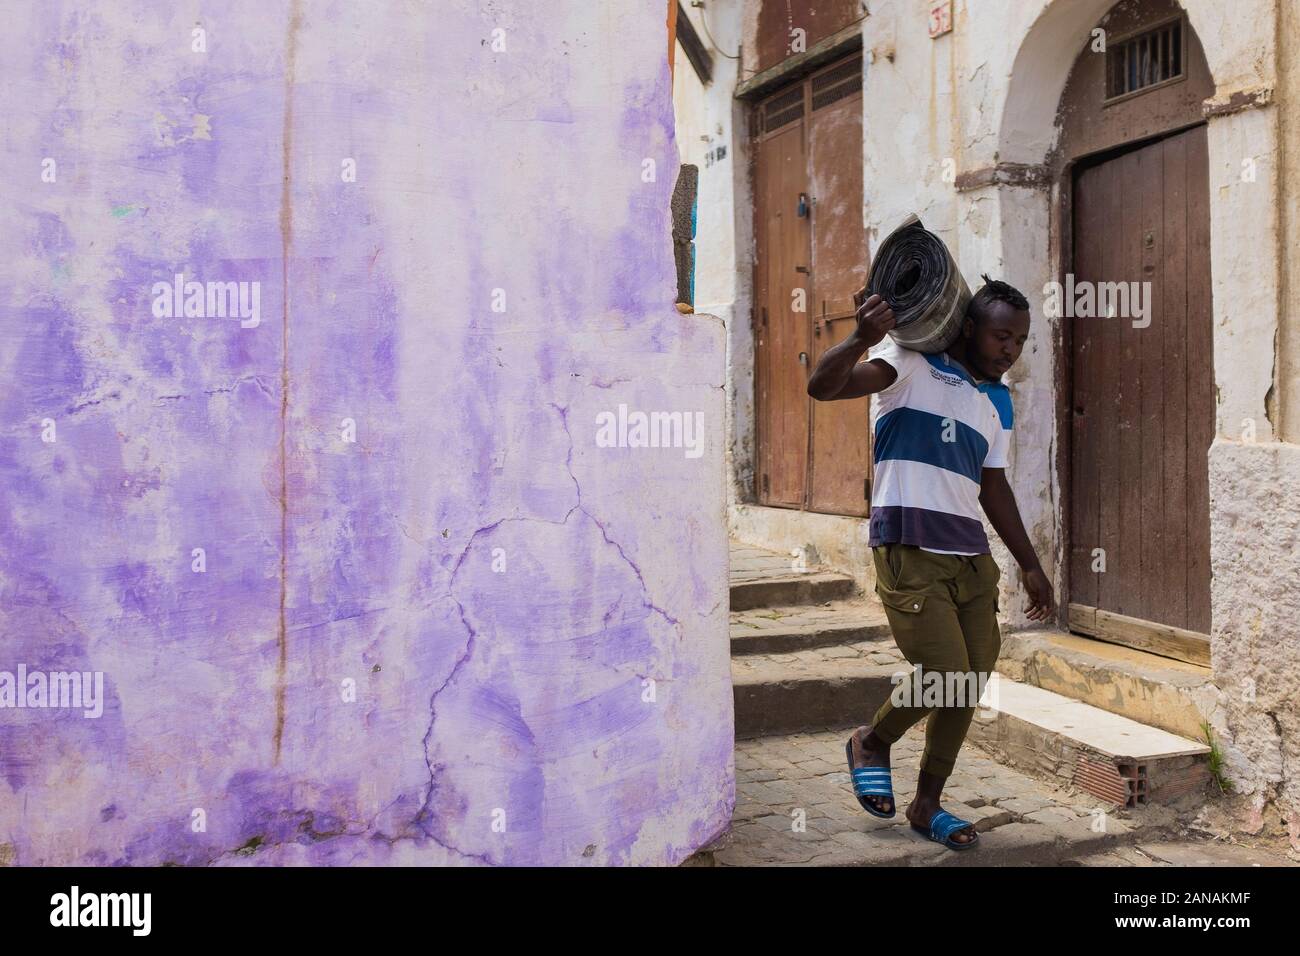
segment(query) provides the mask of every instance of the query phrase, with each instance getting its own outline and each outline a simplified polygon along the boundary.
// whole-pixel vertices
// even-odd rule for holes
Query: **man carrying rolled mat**
[[[1010,394],[1000,378],[1020,357],[1031,324],[1027,299],[1010,285],[984,277],[986,284],[972,296],[958,340],[936,356],[902,348],[885,335],[896,324],[893,309],[878,295],[855,294],[856,327],[847,340],[824,353],[808,382],[808,394],[819,401],[849,400],[873,394],[871,418],[875,472],[869,539],[877,576],[877,588],[897,644],[908,661],[925,672],[957,673],[961,679],[944,682],[944,688],[969,688],[972,673],[982,688],[1002,645],[996,617],[1000,570],[992,557],[977,507],[981,508],[1018,563],[1029,599],[1028,618],[1045,621],[1056,609],[1052,587],[1027,536],[1005,472],[1013,422]],[[871,726],[857,729],[846,748],[860,804],[875,816],[894,817],[889,747],[912,725],[929,715],[916,795],[905,814],[914,828],[954,849],[966,849],[978,840],[974,827],[939,807],[944,783],[952,771],[978,702],[955,694],[938,706],[898,705],[898,689],[875,713]]]

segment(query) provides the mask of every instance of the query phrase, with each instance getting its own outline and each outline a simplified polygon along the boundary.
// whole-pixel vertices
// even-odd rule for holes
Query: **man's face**
[[[1017,309],[1005,302],[995,301],[987,305],[983,320],[977,324],[969,317],[964,320],[963,333],[968,360],[983,377],[998,380],[1018,359],[1029,334],[1030,318],[1028,311]]]

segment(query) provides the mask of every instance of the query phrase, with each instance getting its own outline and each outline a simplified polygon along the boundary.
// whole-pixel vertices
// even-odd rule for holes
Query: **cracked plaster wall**
[[[714,316],[677,314],[668,204],[677,168],[662,4],[545,7],[524,2],[372,3],[53,3],[10,9],[0,51],[9,94],[2,137],[7,205],[0,496],[0,669],[103,671],[107,705],[98,720],[58,710],[0,710],[0,860],[22,864],[291,863],[675,864],[727,826],[734,797],[722,451],[724,330]],[[180,272],[190,281],[260,281],[261,323],[151,314],[151,284]],[[705,442],[698,459],[677,448],[599,448],[595,416],[618,409],[703,413]],[[40,180],[44,157],[57,161],[55,182]],[[192,571],[192,549],[202,547],[207,570]],[[356,161],[356,182],[342,181],[343,160]],[[206,52],[192,50],[194,28],[205,30]]]

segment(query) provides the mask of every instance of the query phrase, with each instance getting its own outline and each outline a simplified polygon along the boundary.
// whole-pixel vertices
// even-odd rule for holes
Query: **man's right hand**
[[[897,370],[884,361],[859,361],[863,352],[878,343],[895,324],[894,312],[879,295],[867,296],[865,287],[853,296],[856,312],[856,326],[844,341],[827,349],[822,355],[810,376],[807,389],[809,395],[819,401],[845,400],[863,397],[885,390],[897,379]]]
[[[891,307],[877,293],[867,296],[865,287],[852,297],[857,308],[855,319],[857,323],[853,336],[860,344],[870,347],[878,344],[895,324],[895,316]]]

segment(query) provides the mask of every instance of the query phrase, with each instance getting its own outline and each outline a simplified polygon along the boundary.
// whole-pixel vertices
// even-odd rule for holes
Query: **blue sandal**
[[[968,821],[963,820],[944,810],[939,809],[930,820],[928,832],[926,828],[915,823],[911,823],[912,828],[927,835],[929,839],[943,844],[954,850],[964,850],[976,845],[979,841],[978,832],[973,830],[973,824]],[[951,839],[952,833],[967,827],[972,827],[973,838],[966,842],[957,842]]]
[[[869,813],[879,818],[890,819],[896,815],[897,805],[892,788],[892,780],[890,767],[853,767],[852,739],[846,743],[846,752],[854,791],[861,806]],[[884,813],[875,808],[866,796],[888,797],[891,803],[890,813]]]

